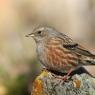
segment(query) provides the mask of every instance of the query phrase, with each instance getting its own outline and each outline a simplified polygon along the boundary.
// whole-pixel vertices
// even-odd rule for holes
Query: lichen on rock
[[[36,79],[33,84],[32,94],[30,95],[95,95],[95,83],[93,81],[91,76],[85,73],[79,74],[81,75],[77,74],[73,75],[72,77],[68,76],[68,81],[64,82],[63,77],[64,76],[57,75],[45,70],[44,72],[44,69],[41,73]],[[37,91],[38,89],[38,93]]]

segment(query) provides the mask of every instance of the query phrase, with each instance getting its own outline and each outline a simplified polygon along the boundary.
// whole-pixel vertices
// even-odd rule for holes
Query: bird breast
[[[51,69],[58,70],[63,72],[63,69],[65,71],[66,70],[67,71],[72,68],[76,66],[77,66],[78,63],[77,60],[78,59],[77,56],[70,51],[62,47],[61,43],[59,42],[61,41],[51,41],[53,42],[49,42],[47,46],[47,48],[45,48],[45,49],[44,53],[45,51],[45,56],[47,60],[46,59],[47,63]]]
[[[61,46],[60,41],[59,41],[51,40],[53,41],[49,41],[45,46],[41,45],[38,45],[37,49],[39,60],[40,60],[42,64],[46,66],[46,68],[53,70],[56,70],[60,72],[68,71],[69,70],[77,65],[77,57],[70,51],[62,47],[62,44]]]

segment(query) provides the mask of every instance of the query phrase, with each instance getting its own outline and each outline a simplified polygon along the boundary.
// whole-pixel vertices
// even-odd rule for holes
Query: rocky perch
[[[68,79],[65,83],[63,80],[63,76],[61,75],[55,74],[49,71],[45,70],[43,70],[39,76],[36,76],[38,77],[34,80],[33,85],[32,91],[31,95],[95,95],[95,83],[94,78],[92,78],[89,74],[85,73],[77,74],[73,74],[72,76],[68,76]]]

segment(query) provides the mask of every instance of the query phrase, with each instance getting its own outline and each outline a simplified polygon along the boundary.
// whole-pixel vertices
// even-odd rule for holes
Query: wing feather
[[[62,33],[59,34],[61,35],[57,38],[62,39],[63,42],[62,43],[64,48],[65,48],[72,51],[72,52],[76,53],[80,55],[83,55],[89,57],[95,58],[95,55],[90,52],[86,49],[80,45],[74,42],[71,38],[66,35]]]

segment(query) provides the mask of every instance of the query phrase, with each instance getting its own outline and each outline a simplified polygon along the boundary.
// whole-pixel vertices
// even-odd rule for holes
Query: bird
[[[45,26],[38,26],[40,27],[36,27],[30,34],[26,35],[26,37],[33,37],[34,41],[35,39],[36,45],[36,50],[38,58],[42,64],[46,67],[46,69],[62,73],[66,73],[66,77],[64,79],[65,81],[67,76],[69,76],[71,72],[75,70],[79,67],[87,65],[95,65],[95,55],[93,54],[88,50],[79,44],[77,43],[68,36],[66,35],[62,32],[57,31],[56,29],[51,27]]]

